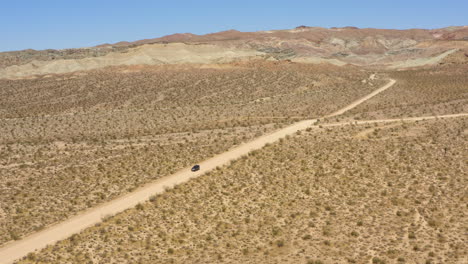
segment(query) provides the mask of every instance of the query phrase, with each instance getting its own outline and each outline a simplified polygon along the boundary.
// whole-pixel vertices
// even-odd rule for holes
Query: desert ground
[[[401,31],[346,28],[327,29],[299,27],[292,30],[249,33],[230,31],[200,36],[183,34],[131,43],[108,44],[86,49],[9,52],[0,54],[0,246],[0,263],[207,263],[467,263],[467,187],[468,64],[467,27],[457,27],[434,30]],[[62,227],[80,220],[73,232],[59,234]],[[192,164],[202,164],[202,170],[196,173],[188,172]],[[42,234],[56,232],[54,240]]]
[[[403,71],[391,72],[387,73],[393,78],[399,80],[390,91],[386,91],[367,103],[359,106],[351,110],[344,115],[347,119],[376,119],[384,117],[396,118],[409,117],[439,115],[468,112],[468,95],[467,91],[468,87],[468,67],[465,65],[448,65],[430,69],[418,69]]]
[[[49,244],[68,237],[102,221],[110,216],[135,206],[139,203],[144,202],[151,198],[155,194],[162,193],[167,189],[178,185],[211,170],[216,169],[255,150],[259,149],[269,144],[284,138],[302,130],[306,130],[317,123],[318,119],[306,120],[294,123],[286,127],[255,139],[209,159],[199,163],[202,168],[195,173],[188,167],[154,182],[143,187],[132,191],[127,195],[115,199],[65,220],[58,224],[39,231],[15,243],[7,245],[0,253],[0,257],[12,260],[29,252],[40,249]],[[387,84],[375,90],[371,93],[330,114],[329,116],[339,115],[355,107],[391,87],[395,84],[396,80],[390,80]]]
[[[462,263],[466,258],[466,238],[463,234],[466,228],[466,202],[467,169],[465,160],[468,117],[456,119],[444,119],[404,123],[400,122],[374,125],[349,125],[315,129],[281,140],[228,165],[151,198],[149,202],[141,204],[40,252],[29,256],[20,263],[279,263]]]
[[[297,120],[320,116],[333,111],[378,88],[385,81],[381,79],[363,83],[371,74],[352,69],[344,71],[334,66],[324,68],[319,66],[264,63],[262,70],[247,64],[225,69],[202,69],[191,66],[185,68],[158,66],[140,69],[114,69],[82,74],[59,75],[29,80],[3,80],[4,94],[12,95],[0,98],[4,107],[1,121],[1,187],[4,191],[1,197],[3,207],[0,221],[1,243],[20,238],[95,205],[132,191],[138,187],[216,154]],[[337,76],[334,80],[330,75],[334,70]]]

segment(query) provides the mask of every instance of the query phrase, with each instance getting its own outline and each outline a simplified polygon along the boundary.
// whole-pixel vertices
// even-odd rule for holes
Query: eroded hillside
[[[305,63],[329,63],[337,65],[349,64],[385,68],[406,68],[432,65],[436,64],[452,53],[461,50],[468,51],[468,26],[462,26],[429,30],[421,29],[396,30],[367,28],[361,29],[351,27],[339,28],[301,27],[289,30],[278,30],[251,32],[241,32],[233,30],[203,35],[185,34],[176,34],[159,38],[130,42],[122,42],[78,49],[33,51],[29,50],[0,53],[0,78],[21,78],[54,73],[64,73],[112,66],[145,64],[210,63],[229,62],[239,60],[248,60],[259,57],[270,60],[289,60]]]

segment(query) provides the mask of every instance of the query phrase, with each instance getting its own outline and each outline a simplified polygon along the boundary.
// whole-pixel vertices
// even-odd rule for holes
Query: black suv
[[[200,165],[194,165],[191,170],[193,172],[200,170]]]

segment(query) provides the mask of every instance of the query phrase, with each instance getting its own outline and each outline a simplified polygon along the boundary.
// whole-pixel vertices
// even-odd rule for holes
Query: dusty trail
[[[453,114],[441,115],[432,116],[412,117],[396,119],[378,119],[374,120],[352,121],[344,122],[325,124],[321,124],[322,127],[330,127],[348,125],[354,124],[357,125],[366,124],[381,123],[402,122],[420,121],[438,119],[450,118],[463,117],[468,117],[468,113],[461,113],[457,114]]]
[[[360,99],[357,100],[345,107],[336,111],[329,115],[328,115],[324,117],[333,117],[339,115],[340,115],[354,108],[364,102],[368,100],[378,94],[384,91],[395,84],[397,80],[390,79],[390,82],[380,88],[365,96]]]
[[[51,226],[17,241],[8,243],[0,249],[0,263],[11,263],[33,251],[38,250],[81,231],[86,228],[102,221],[103,217],[113,215],[135,206],[139,203],[147,201],[150,196],[164,192],[165,189],[182,183],[199,176],[219,166],[225,165],[232,161],[241,157],[254,150],[259,149],[269,143],[272,143],[288,135],[292,135],[299,130],[303,130],[313,125],[318,119],[311,119],[298,122],[270,134],[265,135],[204,161],[200,163],[201,169],[196,172],[191,172],[189,168],[183,169],[172,175],[157,180],[130,193],[85,211],[62,222]],[[331,117],[339,115],[355,107],[392,86],[396,81],[391,79],[390,82],[370,94],[325,117]],[[358,121],[362,123],[366,121]]]

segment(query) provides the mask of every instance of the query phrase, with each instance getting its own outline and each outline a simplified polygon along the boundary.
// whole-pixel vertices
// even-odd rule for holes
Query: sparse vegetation
[[[174,65],[141,67],[137,66],[113,68],[19,80],[0,80],[0,191],[0,244],[39,230],[86,209],[131,191],[149,182],[226,150],[233,146],[272,131],[292,122],[329,113],[372,91],[386,80],[374,80],[370,83],[361,83],[370,73],[358,69],[283,63],[256,62],[233,64],[221,69]]]
[[[367,102],[353,109],[344,115],[347,119],[362,120],[385,118],[394,118],[424,116],[441,115],[445,114],[468,113],[468,71],[468,64],[463,65],[438,67],[427,69],[422,69],[390,72],[387,74],[398,82],[390,89],[378,95]]]
[[[467,258],[464,237],[466,218],[465,196],[468,170],[465,160],[468,118],[424,121],[387,126],[378,124],[379,137],[363,138],[358,136],[367,127],[352,125],[315,129],[270,145],[225,167],[190,181],[155,197],[152,202],[142,204],[145,210],[131,209],[115,216],[99,226],[90,228],[79,234],[79,240],[66,239],[35,254],[34,260],[24,259],[19,263],[54,263],[95,261],[110,263],[169,263],[217,263],[224,262],[249,263],[282,262],[295,263],[426,263],[458,263]],[[437,219],[437,226],[429,225],[428,219]],[[129,226],[136,227],[131,233],[126,230]]]

